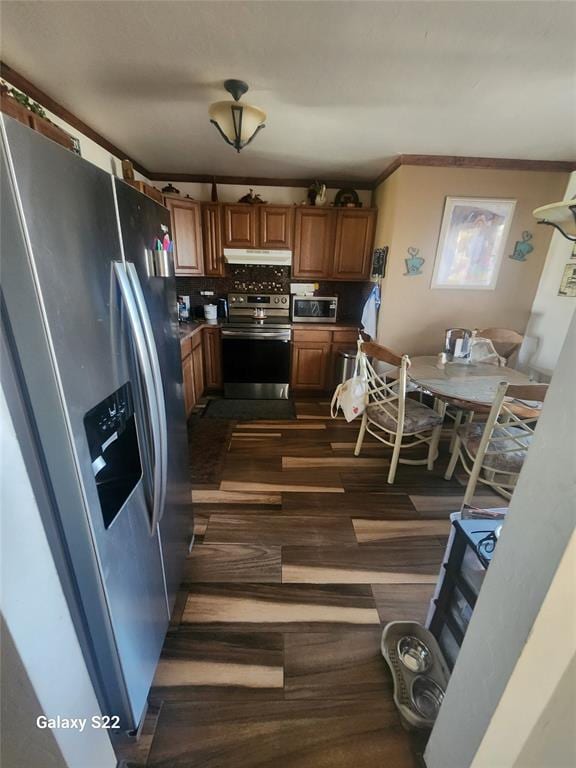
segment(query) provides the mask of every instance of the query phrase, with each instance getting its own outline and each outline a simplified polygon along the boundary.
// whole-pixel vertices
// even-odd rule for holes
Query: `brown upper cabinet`
[[[224,276],[224,266],[222,248],[221,223],[220,206],[216,203],[202,204],[202,222],[203,244],[205,276],[219,277]]]
[[[331,276],[332,268],[336,212],[332,209],[327,209],[312,207],[304,207],[296,209],[295,239],[292,274],[295,278],[317,277],[326,278]]]
[[[294,215],[293,206],[236,204],[223,204],[223,247],[230,248],[288,249],[292,248]]]
[[[165,202],[166,206],[170,212],[173,243],[174,243],[174,257],[175,275],[198,276],[204,274],[203,246],[202,239],[201,204],[195,201],[173,197],[166,197]]]
[[[293,278],[320,278],[338,280],[365,280],[369,278],[376,217],[376,209],[349,209],[297,208],[296,215]]]
[[[284,206],[267,206],[259,208],[259,247],[266,249],[292,249],[294,219],[292,207]]]
[[[257,210],[255,206],[248,204],[224,204],[223,211],[224,220],[223,224],[224,236],[224,247],[233,248],[257,248],[257,221],[256,223]]]
[[[374,236],[376,212],[372,210],[354,209],[342,209],[338,211],[336,226],[336,239],[333,270],[333,277],[337,279],[349,280],[368,279],[370,273],[372,250]]]

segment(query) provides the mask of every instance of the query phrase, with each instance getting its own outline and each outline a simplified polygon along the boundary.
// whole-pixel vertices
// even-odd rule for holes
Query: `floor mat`
[[[193,485],[216,484],[220,482],[222,470],[233,426],[231,421],[207,422],[200,416],[193,415],[188,419],[188,439],[191,481]]]
[[[227,399],[211,399],[204,412],[204,418],[211,419],[226,419],[240,421],[265,420],[291,420],[296,418],[295,406],[291,400]]]

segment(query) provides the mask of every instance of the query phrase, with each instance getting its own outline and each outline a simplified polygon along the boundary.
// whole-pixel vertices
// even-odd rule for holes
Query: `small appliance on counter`
[[[217,316],[219,320],[228,321],[229,319],[229,307],[227,298],[218,298],[216,304],[217,302]]]
[[[178,319],[179,323],[189,322],[188,321],[190,317],[190,296],[178,296],[177,299]]]
[[[337,320],[338,297],[334,296],[328,297],[322,296],[300,295],[292,294],[291,314],[293,322],[312,323],[322,323],[331,322],[335,323]]]

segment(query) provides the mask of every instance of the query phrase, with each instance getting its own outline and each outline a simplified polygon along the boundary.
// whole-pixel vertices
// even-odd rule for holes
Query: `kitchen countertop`
[[[296,330],[350,330],[357,331],[360,325],[350,322],[337,322],[335,323],[291,323],[291,329]],[[179,335],[180,343],[192,337],[206,327],[222,327],[228,324],[224,321],[219,321],[216,323],[210,323],[204,320],[193,321],[179,325]]]
[[[180,325],[178,331],[180,342],[182,342],[198,333],[205,327],[216,327],[221,326],[226,323],[219,322],[215,323],[210,323],[204,320],[200,320],[194,322],[184,323]]]
[[[303,322],[291,323],[292,330],[351,330],[355,331],[359,330],[359,324],[355,324],[352,322],[344,322],[338,321],[335,323],[307,323]]]

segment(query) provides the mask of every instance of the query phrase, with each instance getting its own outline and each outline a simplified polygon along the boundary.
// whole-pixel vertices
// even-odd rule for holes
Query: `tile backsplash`
[[[364,303],[372,287],[371,282],[359,282],[299,280],[291,279],[291,268],[286,266],[274,266],[228,265],[226,276],[221,278],[203,277],[176,277],[178,295],[190,295],[192,314],[202,315],[201,308],[204,303],[209,303],[209,299],[200,295],[200,291],[214,291],[214,298],[225,297],[229,292],[289,293],[289,282],[319,282],[318,295],[339,296],[338,321],[358,323],[360,320]]]

